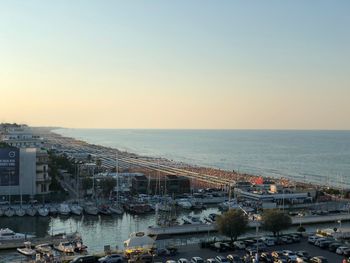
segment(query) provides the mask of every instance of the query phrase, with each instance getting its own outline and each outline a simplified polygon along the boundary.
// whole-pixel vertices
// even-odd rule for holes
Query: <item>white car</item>
[[[282,251],[284,255],[288,257],[292,262],[296,262],[297,260],[297,255],[292,251],[288,250],[284,250]]]
[[[206,261],[206,263],[216,263],[216,260],[213,258],[208,258]]]
[[[101,263],[122,263],[124,261],[123,256],[122,256],[118,254],[110,254],[112,255],[108,255],[97,260]]]
[[[336,253],[340,255],[344,254],[344,251],[349,249],[349,247],[341,246],[342,247],[339,247],[336,249]]]
[[[274,246],[275,244],[276,239],[272,237],[262,237],[261,239],[265,244],[267,246]]]
[[[314,244],[317,240],[318,239],[320,238],[316,236],[309,236],[308,239],[308,243]]]
[[[177,263],[189,263],[189,261],[185,258],[182,258],[178,259]]]
[[[246,248],[246,244],[242,241],[236,241],[233,243],[236,248],[239,249],[245,249]]]

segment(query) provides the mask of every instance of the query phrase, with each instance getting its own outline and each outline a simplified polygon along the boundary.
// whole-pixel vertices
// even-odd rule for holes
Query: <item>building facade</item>
[[[2,142],[2,146],[0,149],[0,196],[7,195],[28,195],[32,196],[40,194],[47,194],[50,192],[49,188],[51,181],[48,164],[49,162],[49,157],[47,151],[43,147],[43,140],[40,136],[34,135],[29,127],[25,125],[7,124],[5,125],[0,125],[0,142]],[[11,158],[11,155],[19,155],[15,158]]]

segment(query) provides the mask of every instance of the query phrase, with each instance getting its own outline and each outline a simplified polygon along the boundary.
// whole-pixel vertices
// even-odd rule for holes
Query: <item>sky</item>
[[[16,0],[0,1],[0,122],[17,122],[37,126],[55,126],[77,128],[254,129],[350,129],[350,1],[344,0],[331,1],[259,0],[253,1],[215,0],[149,0],[145,1],[127,0],[123,1],[113,0],[55,0],[50,1]]]

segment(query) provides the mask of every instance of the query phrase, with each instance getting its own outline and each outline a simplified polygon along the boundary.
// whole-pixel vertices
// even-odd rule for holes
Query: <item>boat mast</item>
[[[117,194],[117,201],[119,205],[119,164],[118,151],[116,151],[116,178]]]

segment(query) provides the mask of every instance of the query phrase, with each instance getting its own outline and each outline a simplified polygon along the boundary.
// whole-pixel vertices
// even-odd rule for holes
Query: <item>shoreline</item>
[[[285,187],[315,188],[325,187],[325,185],[319,184],[313,182],[293,180],[284,176],[278,177],[257,175],[246,173],[239,173],[234,170],[230,171],[218,168],[210,167],[206,167],[194,164],[189,164],[184,162],[171,160],[164,157],[152,157],[126,151],[122,151],[113,147],[95,144],[79,139],[62,135],[53,131],[55,130],[51,128],[32,128],[45,138],[45,143],[51,146],[56,145],[67,149],[84,150],[85,147],[100,153],[105,152],[106,157],[117,152],[120,155],[124,157],[148,161],[149,162],[155,162],[159,164],[194,173],[203,174],[216,178],[223,179],[228,182],[243,181],[253,182],[259,178],[263,178],[265,180],[275,182]],[[338,186],[328,186],[333,189],[340,189]]]

